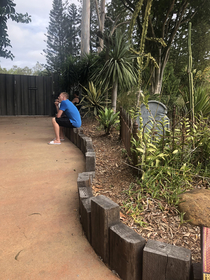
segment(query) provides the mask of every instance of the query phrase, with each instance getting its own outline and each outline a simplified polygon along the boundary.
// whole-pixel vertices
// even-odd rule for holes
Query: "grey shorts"
[[[66,117],[55,118],[55,119],[59,126],[64,127],[75,128],[75,126],[73,126],[69,119],[65,116]]]

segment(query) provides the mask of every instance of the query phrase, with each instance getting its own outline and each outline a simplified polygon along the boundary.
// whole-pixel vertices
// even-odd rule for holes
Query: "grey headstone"
[[[164,129],[169,129],[170,123],[169,119],[167,116],[167,109],[165,105],[159,101],[151,100],[152,101],[148,101],[148,103],[149,111],[143,103],[141,106],[141,116],[143,120],[143,125],[145,128],[145,132],[148,128],[148,130],[151,130],[151,126],[152,128],[154,123],[155,126],[155,130],[157,134],[163,134],[163,128],[160,122],[162,123],[163,121],[164,125]],[[140,126],[139,116],[137,119],[138,126]]]

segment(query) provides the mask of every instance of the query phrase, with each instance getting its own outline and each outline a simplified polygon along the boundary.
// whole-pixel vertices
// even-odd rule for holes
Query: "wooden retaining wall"
[[[201,265],[192,264],[191,257],[191,251],[188,249],[149,239],[147,241],[132,229],[127,226],[120,221],[120,210],[119,205],[114,202],[110,199],[102,195],[94,197],[92,193],[92,181],[95,175],[95,153],[93,149],[92,140],[84,135],[82,128],[76,129],[71,129],[65,128],[65,135],[84,153],[86,160],[86,171],[78,175],[77,183],[79,200],[79,210],[81,222],[85,235],[95,251],[103,260],[108,265],[110,269],[116,272],[122,280],[201,280],[200,273]]]

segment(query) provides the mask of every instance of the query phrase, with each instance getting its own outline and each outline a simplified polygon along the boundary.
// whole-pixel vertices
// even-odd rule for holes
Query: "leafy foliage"
[[[109,57],[105,63],[103,67],[99,73],[93,73],[97,83],[101,82],[102,86],[107,87],[111,86],[117,78],[120,84],[124,84],[124,87],[130,88],[135,82],[137,78],[137,74],[133,65],[132,60],[137,57],[131,54],[129,50],[130,45],[128,41],[125,41],[123,34],[116,33],[116,36],[110,38],[111,40],[110,48],[108,49],[108,53]]]
[[[7,22],[9,18],[13,21],[24,23],[29,23],[31,20],[31,16],[28,15],[28,13],[24,14],[20,13],[17,13],[15,9],[16,4],[11,0],[1,0],[0,7],[0,53],[0,57],[9,58],[13,60],[14,56],[11,51],[8,50],[8,47],[12,47],[10,43],[10,42],[7,31]]]
[[[200,87],[196,87],[194,93],[194,112],[198,119],[200,117],[198,116],[208,117],[210,113],[210,104],[209,99],[210,101],[210,96],[209,89],[205,87],[199,86]],[[185,104],[187,113],[188,112],[190,111],[189,100],[189,96],[188,89],[185,88],[182,92],[182,94]]]
[[[18,67],[15,65],[11,68],[7,70],[6,68],[1,68],[1,65],[0,68],[0,73],[3,74],[23,75],[28,75],[43,76],[48,74],[46,70],[44,69],[43,65],[41,65],[38,61],[35,66],[32,69],[26,66],[27,67],[22,68]]]
[[[87,113],[92,113],[96,116],[98,115],[99,111],[104,109],[104,95],[100,88],[98,89],[94,86],[93,82],[89,82],[89,89],[82,87],[85,89],[86,93],[87,94],[83,94],[83,97],[81,101],[81,106],[82,104],[83,109],[87,110]]]
[[[137,84],[137,68],[133,62],[133,61],[137,56],[131,53],[129,49],[130,45],[123,35],[117,32],[116,32],[113,37],[110,37],[106,47],[107,49],[107,53],[108,57],[105,62],[101,70],[100,69],[99,73],[97,68],[92,77],[96,84],[101,84],[104,88],[108,88],[108,87],[112,88],[112,107],[115,112],[116,110],[117,90],[119,85],[124,89],[129,89]]]
[[[179,33],[182,26],[186,30],[187,23],[194,17],[198,17],[203,15],[203,9],[204,5],[209,7],[209,0],[195,1],[186,1],[188,0],[180,1],[176,0],[176,1],[161,0],[159,1],[153,1],[151,9],[151,12],[148,24],[147,38],[160,38],[164,41],[166,45],[160,44],[160,41],[154,40],[146,40],[145,45],[145,53],[150,53],[153,58],[158,62],[159,69],[155,69],[150,62],[151,84],[152,93],[161,93],[161,85],[165,67],[169,58],[171,48],[173,44],[174,40]],[[128,1],[122,0],[125,7],[135,15],[138,5],[143,4],[143,9],[139,10],[136,21],[137,25],[137,36],[134,37],[139,40],[134,42],[138,49],[141,42],[141,34],[143,33],[144,25],[145,14],[147,11],[146,6],[149,1],[135,0]],[[177,48],[180,54],[180,45],[178,45]],[[209,18],[206,13],[205,21]]]
[[[192,39],[193,61],[193,67],[194,69],[203,71],[209,65],[209,61],[210,35],[210,21],[209,17],[210,9],[210,4],[209,0],[205,1],[205,8],[200,8],[195,15],[191,20],[192,24]],[[172,46],[170,58],[172,59],[175,70],[179,76],[181,71],[187,64],[187,26],[183,25],[177,33]]]
[[[79,83],[86,87],[88,86],[90,81],[92,81],[92,75],[97,66],[97,70],[98,69],[98,65],[100,62],[98,63],[98,56],[97,58],[95,54],[84,54],[80,59],[78,62],[79,78]]]
[[[111,127],[120,122],[119,119],[119,113],[121,112],[114,113],[114,111],[112,109],[105,107],[105,110],[100,110],[99,113],[98,118],[99,122],[104,128],[105,132],[107,135],[111,133],[110,132]]]
[[[62,69],[69,55],[77,55],[79,46],[79,17],[76,5],[72,4],[68,7],[68,2],[62,3],[62,0],[53,0],[53,6],[50,12],[50,20],[46,35],[47,39],[47,48],[43,51],[46,55],[46,59],[47,63],[46,67],[49,71],[53,72],[62,73]]]
[[[64,88],[66,92],[70,92],[71,90],[69,89],[77,87],[79,84],[79,73],[78,58],[71,55],[69,55],[66,59],[65,63],[62,66],[62,70],[61,83],[63,90]]]
[[[133,138],[133,143],[134,151],[138,154],[140,170],[141,170],[142,176],[139,182],[142,192],[150,194],[152,198],[160,198],[165,200],[169,204],[179,205],[179,195],[187,189],[192,187],[193,178],[200,177],[205,181],[210,174],[210,164],[208,160],[210,156],[210,130],[205,120],[201,118],[197,120],[197,124],[191,129],[189,118],[182,118],[178,121],[174,130],[168,131],[164,134],[159,134],[158,138],[156,133],[152,128],[147,131],[140,125],[139,138],[138,142]]]

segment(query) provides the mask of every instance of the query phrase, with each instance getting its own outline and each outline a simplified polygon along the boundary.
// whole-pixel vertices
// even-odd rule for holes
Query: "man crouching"
[[[57,113],[56,117],[52,118],[52,122],[55,134],[55,139],[49,142],[48,144],[53,145],[57,145],[61,144],[60,135],[60,127],[62,127],[77,128],[81,126],[81,117],[79,112],[76,106],[68,99],[69,97],[68,93],[64,92],[62,92],[58,97],[58,101],[59,101],[56,105],[58,113]],[[60,102],[60,108],[57,107]],[[63,117],[62,114],[65,113]]]

